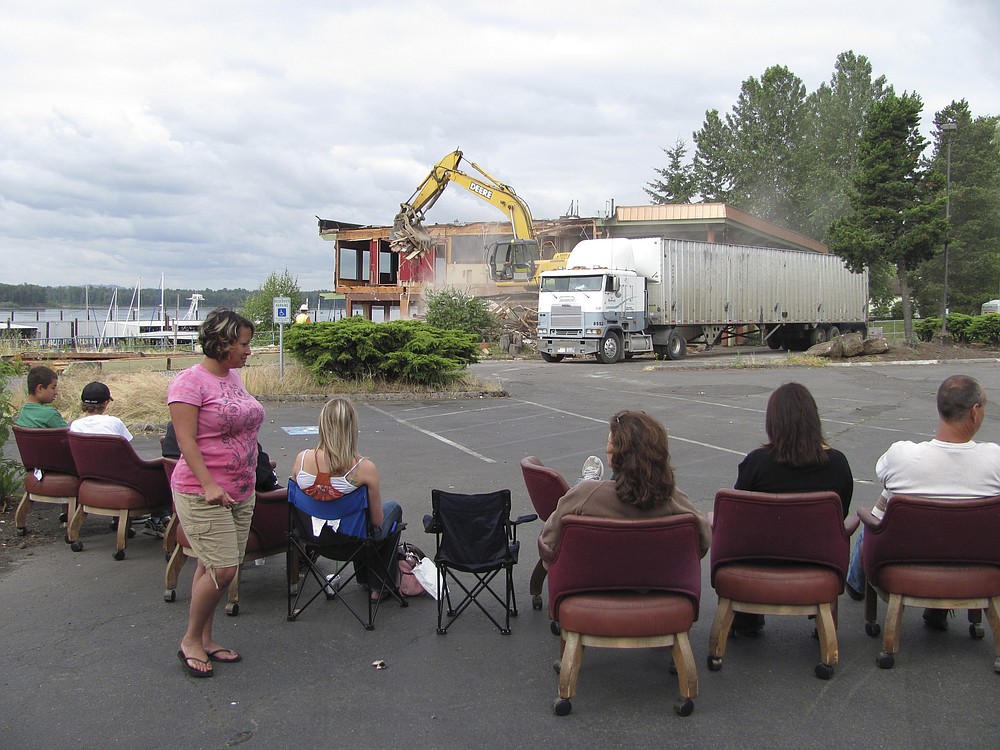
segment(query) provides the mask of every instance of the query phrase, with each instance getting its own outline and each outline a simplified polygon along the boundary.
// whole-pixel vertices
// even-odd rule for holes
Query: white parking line
[[[460,450],[481,460],[488,463],[496,463],[495,460],[481,454],[446,438],[438,434],[417,426],[406,420],[400,419],[392,414],[370,404],[366,404],[367,408],[391,419],[402,425],[410,428]]]

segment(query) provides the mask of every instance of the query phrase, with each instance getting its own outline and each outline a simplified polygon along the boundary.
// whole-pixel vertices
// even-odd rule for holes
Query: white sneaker
[[[582,479],[599,481],[603,478],[605,469],[604,464],[601,459],[596,456],[590,456],[585,461],[581,470],[581,475]]]

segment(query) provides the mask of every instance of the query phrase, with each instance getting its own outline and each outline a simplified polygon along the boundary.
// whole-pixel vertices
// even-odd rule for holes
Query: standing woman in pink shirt
[[[200,363],[176,375],[168,390],[167,400],[181,455],[170,481],[178,517],[198,561],[193,580],[188,626],[177,653],[187,675],[206,678],[213,675],[212,663],[231,663],[241,661],[239,653],[216,642],[212,633],[215,609],[236,573],[244,555],[255,501],[255,474],[258,430],[264,419],[264,408],[246,391],[237,370],[244,367],[250,354],[254,324],[231,310],[217,309],[209,313],[198,334],[205,357]]]

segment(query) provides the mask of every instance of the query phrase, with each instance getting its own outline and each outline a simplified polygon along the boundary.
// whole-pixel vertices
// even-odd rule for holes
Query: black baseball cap
[[[113,400],[109,389],[107,385],[101,382],[94,381],[86,385],[83,389],[81,397],[81,402],[89,404],[99,404]]]

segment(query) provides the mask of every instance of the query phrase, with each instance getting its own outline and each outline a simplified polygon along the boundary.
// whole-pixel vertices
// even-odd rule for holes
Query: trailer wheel
[[[840,329],[835,325],[829,327],[828,334],[828,339],[831,340],[835,338],[841,334]]]
[[[769,348],[773,350],[777,350],[782,348],[783,344],[783,336],[779,333],[774,333],[766,340]]]
[[[814,345],[826,342],[827,340],[827,331],[821,327],[815,327],[810,333],[810,344]]]
[[[557,363],[562,361],[565,355],[557,354],[551,354],[547,352],[539,352],[543,360],[550,363]]]
[[[603,337],[596,355],[598,360],[603,364],[612,364],[616,362],[621,358],[622,352],[622,340],[617,332],[610,331]]]
[[[671,360],[678,360],[683,358],[686,353],[686,341],[682,335],[675,330],[670,332],[667,340],[666,349],[667,357]]]

